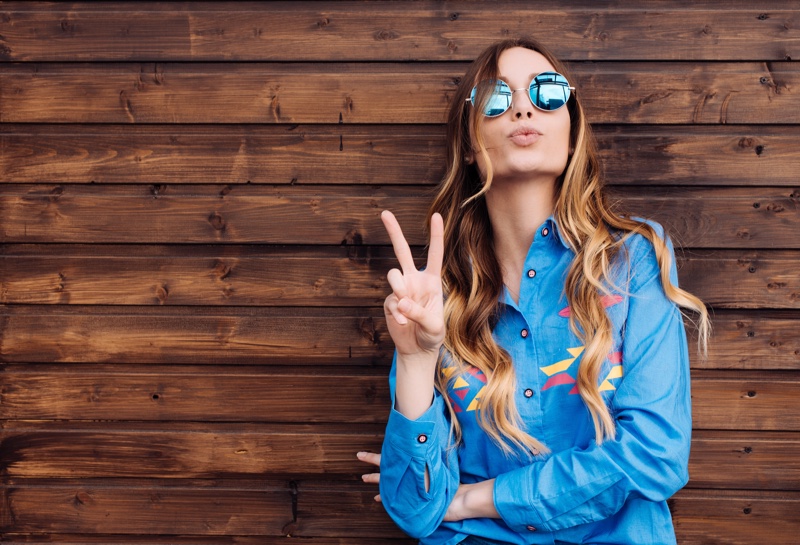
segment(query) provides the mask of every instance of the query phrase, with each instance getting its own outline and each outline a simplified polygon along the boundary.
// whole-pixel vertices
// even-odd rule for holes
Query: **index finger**
[[[444,246],[444,229],[442,216],[438,213],[434,213],[431,218],[430,225],[430,242],[427,261],[426,272],[440,276],[443,262]]]
[[[416,270],[416,268],[410,248],[394,215],[389,210],[384,210],[381,214],[381,218],[390,237],[394,250],[396,256],[405,275]]]

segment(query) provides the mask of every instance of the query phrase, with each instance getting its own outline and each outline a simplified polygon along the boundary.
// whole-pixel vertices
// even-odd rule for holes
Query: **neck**
[[[523,183],[497,183],[493,181],[492,186],[485,196],[487,208],[493,231],[493,240],[498,261],[503,272],[504,281],[514,295],[518,292],[520,276],[526,256],[535,236],[536,230],[554,211],[555,195],[555,181],[539,181]]]

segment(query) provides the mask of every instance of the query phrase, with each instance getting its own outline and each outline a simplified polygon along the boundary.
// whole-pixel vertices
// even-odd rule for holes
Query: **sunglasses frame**
[[[508,83],[501,79],[489,80],[484,80],[475,85],[470,93],[470,97],[464,101],[471,103],[474,109],[476,107],[473,98],[477,92],[478,85],[487,82],[495,82],[495,86],[499,82],[509,89],[511,96],[508,106],[501,112],[493,115],[489,115],[484,112],[480,112],[486,117],[492,118],[501,116],[510,109],[513,102],[513,93],[520,91],[527,91],[527,95],[532,105],[537,109],[544,112],[553,112],[558,110],[567,104],[576,88],[569,85],[567,78],[558,72],[554,71],[545,71],[534,76],[529,84],[526,88],[512,89]],[[553,85],[557,85],[561,87],[565,87],[569,93],[564,102],[557,108],[548,110],[540,107],[536,104],[531,96],[531,90],[535,84],[540,88],[542,84]],[[557,81],[548,81],[536,83],[536,79],[544,75],[553,75],[562,78],[566,85]]]

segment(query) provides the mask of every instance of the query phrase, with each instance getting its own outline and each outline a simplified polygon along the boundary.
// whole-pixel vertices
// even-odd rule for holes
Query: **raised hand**
[[[388,211],[383,211],[381,217],[390,238],[401,269],[390,269],[387,278],[393,291],[384,301],[384,309],[389,331],[399,355],[412,358],[423,356],[428,360],[432,354],[437,357],[445,335],[441,273],[443,258],[443,221],[441,215],[435,212],[431,219],[431,236],[426,267],[423,271],[416,269],[409,246],[394,215]]]

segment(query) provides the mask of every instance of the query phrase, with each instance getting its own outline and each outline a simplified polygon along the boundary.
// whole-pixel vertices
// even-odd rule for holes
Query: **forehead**
[[[542,72],[555,70],[551,63],[539,52],[520,47],[514,47],[502,52],[498,60],[498,74],[504,79],[508,79],[521,78],[525,80],[529,79],[533,76]]]

